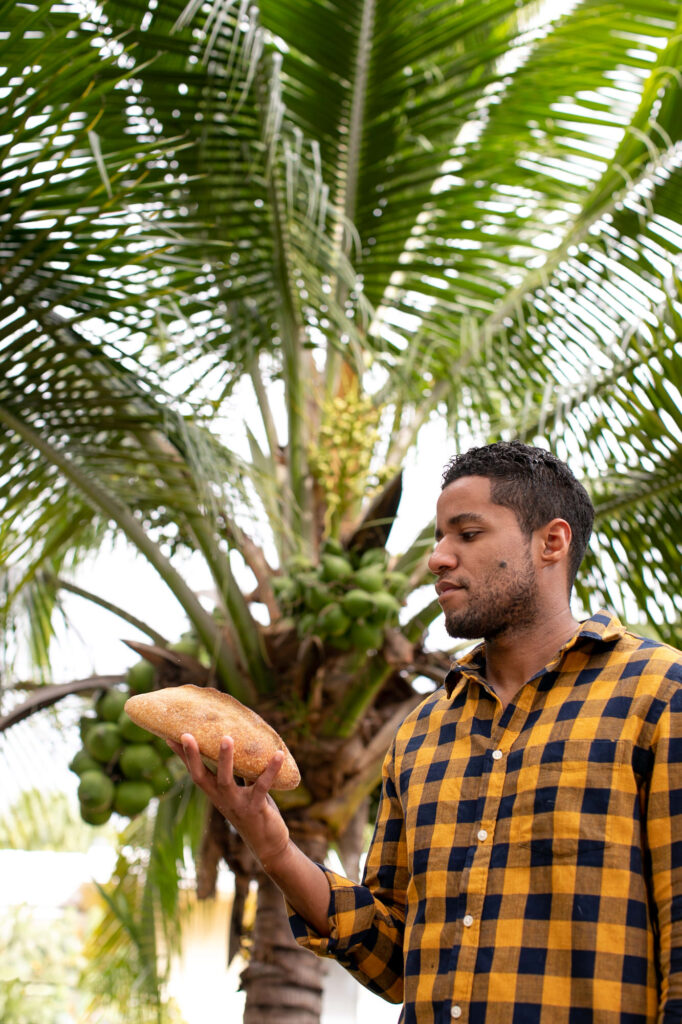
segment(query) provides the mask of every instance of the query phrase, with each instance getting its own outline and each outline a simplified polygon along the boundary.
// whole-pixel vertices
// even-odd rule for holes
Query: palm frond
[[[154,815],[136,818],[120,836],[118,861],[110,882],[98,887],[102,902],[100,920],[89,936],[86,949],[87,961],[82,981],[93,996],[90,1012],[118,1007],[137,1024],[156,1024],[174,1019],[172,1007],[165,1002],[163,993],[172,954],[178,950],[185,907],[183,883],[186,874],[184,841],[191,836],[194,845],[198,846],[205,810],[203,798],[185,783],[175,794],[171,793],[158,803]]]

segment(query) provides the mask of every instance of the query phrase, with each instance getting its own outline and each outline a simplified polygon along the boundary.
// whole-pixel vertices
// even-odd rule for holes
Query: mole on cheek
[[[507,567],[507,563],[506,561],[502,561],[499,563],[499,567],[501,568],[505,568]]]

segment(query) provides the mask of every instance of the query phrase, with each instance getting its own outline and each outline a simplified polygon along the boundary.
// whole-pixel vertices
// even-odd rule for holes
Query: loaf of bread
[[[297,788],[301,776],[294,759],[279,734],[256,713],[231,696],[212,688],[187,684],[130,696],[123,709],[134,722],[158,736],[178,742],[184,733],[191,733],[195,738],[204,762],[215,772],[221,740],[225,735],[234,739],[234,774],[252,782],[261,774],[277,751],[284,751],[285,759],[273,783],[273,789],[286,790]]]

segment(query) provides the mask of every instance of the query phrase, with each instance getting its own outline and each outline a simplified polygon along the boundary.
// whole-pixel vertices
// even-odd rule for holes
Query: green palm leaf
[[[440,610],[434,601],[409,614],[377,653],[326,651],[312,621],[306,637],[297,634],[270,578],[298,593],[315,575],[324,542],[352,544],[378,507],[383,546],[395,513],[381,488],[400,473],[423,423],[439,419],[455,448],[510,435],[552,446],[581,474],[597,503],[597,530],[577,587],[583,605],[602,599],[643,627],[679,644],[681,582],[676,551],[681,488],[680,219],[682,92],[679,5],[671,0],[581,0],[564,14],[531,2],[389,0],[262,0],[261,5],[106,0],[89,21],[50,3],[19,7],[0,0],[2,66],[14,69],[0,104],[0,490],[8,618],[22,599],[32,612],[36,654],[46,666],[56,584],[101,537],[122,530],[152,560],[211,649],[222,644],[221,683],[251,703],[261,699],[294,740],[307,768],[342,761],[358,769],[333,795],[311,769],[301,801],[316,799],[316,818],[337,832],[373,786],[381,752],[370,745],[416,697],[411,682],[420,672],[440,682],[445,662],[423,650],[423,634]],[[152,864],[148,887],[113,894],[104,948],[121,964],[126,941],[153,962],[152,926],[160,912],[174,918],[179,851],[171,842]],[[181,550],[199,552],[213,578],[225,633],[178,577],[174,556]],[[389,565],[409,578],[399,597],[424,585],[432,530],[426,509],[412,545]],[[237,556],[254,572],[256,588],[245,596],[234,575]],[[156,832],[139,840],[161,850],[164,810]],[[266,606],[271,624],[257,626],[253,605]]]

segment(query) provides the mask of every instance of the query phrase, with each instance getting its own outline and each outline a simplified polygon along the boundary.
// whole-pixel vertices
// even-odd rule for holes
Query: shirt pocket
[[[617,742],[601,745],[597,752],[590,742],[567,743],[561,761],[546,761],[542,748],[525,752],[516,780],[516,786],[510,823],[510,843],[530,851],[533,862],[575,861],[600,864],[607,848],[615,845],[630,845],[633,840],[638,794],[627,745]]]

